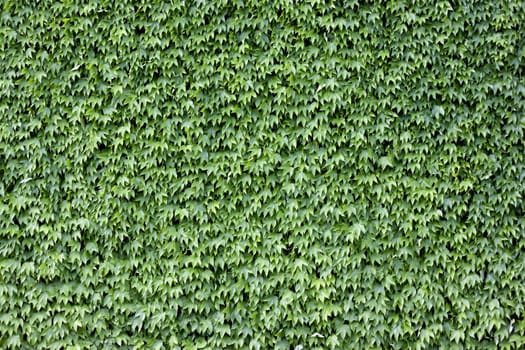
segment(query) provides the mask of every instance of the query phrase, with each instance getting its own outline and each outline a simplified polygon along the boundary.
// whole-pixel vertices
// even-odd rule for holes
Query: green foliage
[[[267,1],[37,1],[3,0],[0,8],[0,349],[234,349],[523,349],[525,345],[525,161],[525,79],[525,7],[522,1]]]

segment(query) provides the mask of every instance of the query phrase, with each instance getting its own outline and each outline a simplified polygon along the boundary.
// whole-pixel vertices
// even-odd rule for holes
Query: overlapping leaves
[[[31,349],[220,349],[481,348],[518,349],[525,345],[524,163],[525,93],[524,73],[525,9],[521,2],[395,1],[209,1],[163,3],[130,1],[2,2],[0,27],[0,347]]]

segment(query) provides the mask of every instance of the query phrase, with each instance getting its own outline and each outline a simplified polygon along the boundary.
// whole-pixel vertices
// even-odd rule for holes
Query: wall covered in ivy
[[[289,0],[143,1],[4,1],[0,5],[0,347],[4,349],[502,349],[525,348],[525,134],[525,4],[521,1],[293,1]]]

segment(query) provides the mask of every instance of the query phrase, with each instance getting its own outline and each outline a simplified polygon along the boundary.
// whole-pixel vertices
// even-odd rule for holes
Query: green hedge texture
[[[2,0],[0,28],[0,349],[525,349],[525,135],[525,5],[523,1],[293,1],[289,0],[145,1],[45,1]]]

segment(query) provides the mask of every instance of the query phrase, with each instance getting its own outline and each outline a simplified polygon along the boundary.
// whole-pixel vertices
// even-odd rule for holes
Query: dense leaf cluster
[[[0,5],[0,347],[4,349],[410,349],[516,349],[525,347],[525,192],[525,80],[525,4],[521,1],[293,1],[289,0],[141,1],[4,1]]]

